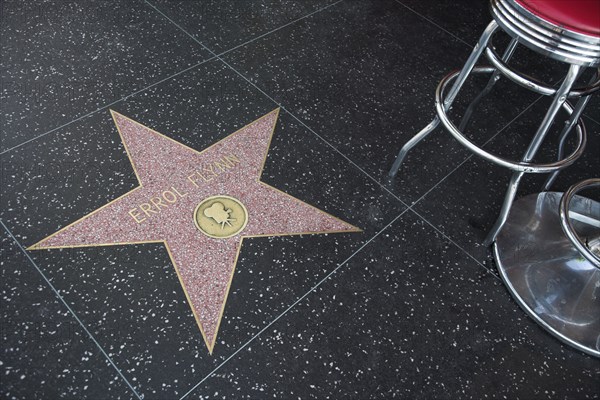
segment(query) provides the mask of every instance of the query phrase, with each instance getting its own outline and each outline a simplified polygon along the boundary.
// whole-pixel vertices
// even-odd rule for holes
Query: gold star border
[[[292,196],[259,180],[262,175],[281,108],[277,108],[230,134],[201,151],[196,150],[111,109],[110,112],[138,182],[138,186],[114,199],[108,203],[98,208],[27,248],[27,250],[34,250],[68,248],[96,247],[144,244],[163,244],[166,249],[194,317],[210,355],[212,355],[220,327],[233,278],[244,239],[248,238],[261,237],[292,236],[337,233],[363,232],[361,229]],[[269,116],[272,112],[276,112],[275,118],[263,160],[257,179],[258,183],[289,197],[294,201],[300,202],[345,224],[352,226],[352,230],[303,232],[275,234],[241,235],[229,280],[212,342],[208,341],[180,273],[166,240],[110,243],[101,243],[90,245],[50,246],[39,247],[39,243],[43,242],[103,209],[143,187],[134,163],[115,117],[116,114],[150,131],[200,155],[229,137],[236,134],[250,126]]]

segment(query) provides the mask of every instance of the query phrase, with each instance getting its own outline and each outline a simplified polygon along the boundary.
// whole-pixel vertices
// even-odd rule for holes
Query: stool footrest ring
[[[479,156],[493,163],[504,167],[514,171],[528,173],[548,173],[556,171],[566,167],[572,164],[580,157],[584,150],[587,141],[587,137],[584,124],[580,118],[576,124],[577,138],[577,144],[576,148],[570,155],[563,159],[550,163],[537,164],[528,162],[517,162],[494,155],[484,150],[467,139],[450,120],[444,106],[444,97],[447,86],[459,75],[460,71],[454,71],[441,80],[436,90],[436,94],[435,104],[438,116],[440,120],[445,127],[461,144]],[[475,67],[471,72],[478,73],[493,73],[496,69],[492,67]],[[573,108],[566,101],[562,106],[570,115],[573,111]]]

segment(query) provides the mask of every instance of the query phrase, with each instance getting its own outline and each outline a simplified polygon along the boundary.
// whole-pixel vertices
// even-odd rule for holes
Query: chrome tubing
[[[443,102],[444,92],[449,82],[457,76],[459,72],[453,72],[442,79],[436,90],[436,108],[440,121],[449,132],[464,146],[477,155],[493,163],[517,172],[532,173],[550,173],[573,164],[580,157],[584,150],[587,142],[587,136],[582,124],[577,125],[577,133],[578,143],[576,149],[567,157],[562,160],[550,163],[536,164],[526,161],[515,162],[492,154],[479,147],[464,136],[450,120],[445,110],[442,106]],[[491,73],[496,70],[492,67],[475,67],[472,72],[479,73]],[[567,112],[572,113],[573,109],[568,103],[564,102],[558,105],[562,106]]]
[[[530,162],[537,152],[561,106],[566,103],[566,99],[569,92],[575,81],[581,73],[582,67],[579,65],[571,65],[567,74],[556,94],[547,112],[523,158],[523,162]],[[499,216],[484,242],[484,245],[492,245],[507,219],[512,204],[516,195],[519,183],[526,171],[515,172],[511,178]]]
[[[585,126],[583,121],[580,117],[591,97],[592,96],[587,96],[580,98],[574,109],[574,110],[560,135],[557,158],[559,160],[564,156],[564,147],[567,139],[573,127],[577,122],[585,131]],[[552,173],[547,179],[543,186],[543,191],[548,191],[558,176],[561,171],[557,170]]]
[[[600,178],[595,178],[582,181],[570,187],[562,196],[559,207],[559,213],[562,230],[578,251],[594,266],[600,270],[600,255],[597,255],[586,246],[576,232],[569,216],[570,204],[574,195],[584,189],[595,187],[600,187]],[[596,222],[600,224],[600,216],[598,216],[598,220]],[[600,228],[598,231],[598,237],[600,237]]]
[[[519,85],[542,95],[551,96],[555,94],[557,90],[548,85],[544,84],[525,74],[516,71],[501,61],[496,53],[490,48],[490,47],[486,47],[485,54],[491,64],[510,80]],[[579,97],[588,95],[600,90],[600,68],[597,71],[597,78],[592,80],[588,86],[579,88],[572,89],[569,93],[567,97]]]
[[[557,159],[561,159],[564,154],[564,147],[567,139],[575,123],[579,123],[585,131],[584,121],[580,117],[591,97],[592,96],[586,96],[581,98],[580,98],[574,109],[574,111],[569,119],[566,123],[560,136]],[[544,184],[543,189],[544,191],[548,191],[558,176],[559,171],[555,171],[549,176]],[[591,79],[590,84],[591,85],[600,78],[600,68]]]
[[[494,21],[491,21],[482,34],[480,38],[460,72],[457,79],[443,103],[444,110],[449,109],[468,76],[481,56],[492,36],[498,28],[498,24]],[[398,154],[389,172],[389,176],[393,178],[397,175],[399,169],[408,152],[431,133],[440,122],[439,118],[435,117],[431,123],[430,123],[402,147]]]
[[[488,82],[485,87],[474,99],[469,105],[466,110],[460,123],[458,129],[463,132],[474,111],[484,97],[491,91],[493,87],[500,78],[500,71],[494,71]],[[502,60],[505,64],[511,58],[518,43],[518,39],[513,38],[505,50]]]

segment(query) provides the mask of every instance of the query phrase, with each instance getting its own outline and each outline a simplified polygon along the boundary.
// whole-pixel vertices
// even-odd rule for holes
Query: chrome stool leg
[[[582,67],[578,65],[571,65],[565,79],[556,93],[550,107],[547,112],[523,158],[523,162],[531,162],[542,143],[556,115],[563,104],[581,71]],[[484,242],[486,246],[492,244],[505,223],[516,194],[520,182],[525,172],[520,171],[513,174],[509,183],[502,208],[499,216]]]
[[[487,96],[501,76],[500,71],[496,70],[492,75],[489,80],[485,87],[472,101],[467,108],[458,128],[458,129],[463,132],[474,111],[484,97]],[[518,43],[518,39],[513,38],[507,47],[502,57],[502,61],[506,63],[510,60]]]
[[[557,159],[561,159],[564,154],[564,146],[569,135],[576,123],[583,124],[583,121],[579,121],[580,117],[588,102],[591,97],[590,96],[586,96],[579,99],[574,109],[573,113],[565,124],[560,136]],[[548,191],[556,179],[560,171],[556,171],[550,175],[545,182],[542,191]]]
[[[402,163],[410,150],[429,135],[439,124],[440,121],[437,115],[432,122],[431,122],[414,136],[402,147],[397,156],[393,164],[389,173],[389,177],[395,177],[397,174]]]
[[[564,146],[569,135],[576,123],[578,122],[583,125],[583,121],[579,121],[582,113],[591,97],[589,94],[580,98],[574,109],[574,111],[566,123],[560,136],[557,159],[561,159],[564,154]],[[543,187],[542,191],[548,191],[556,179],[560,171],[554,171],[547,179]],[[600,76],[600,72],[597,71],[589,82],[589,86],[592,86]]]
[[[480,38],[463,67],[456,81],[444,101],[444,107],[447,111],[449,109],[468,76],[485,49],[491,37],[498,28],[498,24],[493,20],[486,28]],[[404,159],[410,150],[429,135],[437,126],[440,122],[439,117],[435,117],[432,122],[423,129],[403,146],[398,155],[389,173],[389,177],[395,177]]]

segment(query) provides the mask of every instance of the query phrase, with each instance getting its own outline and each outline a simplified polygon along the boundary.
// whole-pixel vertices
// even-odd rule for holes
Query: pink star
[[[277,109],[200,152],[186,146],[111,110],[112,115],[139,182],[139,186],[30,247],[33,251],[39,249],[151,243],[164,243],[167,249],[209,351],[212,353],[242,241],[247,237],[360,231],[361,230],[260,181],[263,166],[279,113]],[[228,196],[239,200],[247,209],[247,225],[235,235],[225,238],[212,238],[202,232],[195,223],[194,210],[204,200],[213,196]],[[235,219],[220,221],[222,229]]]

